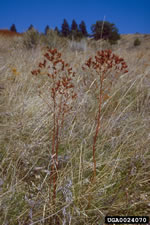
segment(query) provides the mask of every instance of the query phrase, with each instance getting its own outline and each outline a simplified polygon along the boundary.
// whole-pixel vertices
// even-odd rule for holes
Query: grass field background
[[[104,216],[137,216],[150,216],[150,210],[150,35],[137,34],[133,35],[122,35],[117,45],[111,45],[105,41],[83,40],[79,42],[63,39],[54,35],[49,44],[53,48],[58,48],[65,62],[69,63],[76,73],[75,88],[77,98],[65,121],[64,128],[61,134],[61,141],[58,151],[59,166],[57,176],[56,204],[52,205],[49,201],[51,190],[49,177],[51,160],[51,138],[53,126],[53,116],[51,108],[52,103],[49,91],[49,84],[47,76],[35,77],[31,74],[45,53],[45,42],[39,40],[34,47],[28,48],[27,42],[29,39],[23,35],[17,36],[0,34],[0,221],[0,225],[51,224],[95,225],[104,224]],[[124,58],[128,66],[128,73],[122,74],[112,87],[109,99],[105,101],[102,108],[101,127],[96,146],[97,175],[95,183],[91,183],[91,175],[93,170],[92,151],[92,144],[95,127],[95,114],[97,107],[94,90],[91,94],[83,85],[84,74],[81,66],[90,56],[94,56],[98,50],[111,48],[114,53]],[[140,38],[141,44],[135,47],[133,43],[136,38]],[[87,73],[85,81],[90,82]],[[39,86],[42,94],[39,95]]]

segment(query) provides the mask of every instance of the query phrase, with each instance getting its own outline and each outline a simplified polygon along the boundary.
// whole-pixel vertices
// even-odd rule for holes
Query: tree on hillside
[[[71,26],[71,31],[77,31],[78,30],[78,26],[75,20],[73,18]]]
[[[56,26],[54,30],[59,36],[60,32],[57,26]]]
[[[50,29],[48,25],[45,27],[45,35],[47,35],[49,33]]]
[[[78,26],[75,20],[73,18],[71,26],[71,33],[70,37],[76,39],[80,36],[79,29],[78,31]]]
[[[61,29],[62,36],[67,37],[69,36],[70,32],[70,30],[69,25],[66,19],[64,19]]]
[[[12,24],[11,28],[10,26],[10,31],[17,32],[15,24]]]
[[[82,21],[81,22],[79,25],[79,31],[82,33],[83,37],[87,37],[88,35],[85,23],[86,22]]]
[[[114,43],[118,40],[120,39],[120,35],[118,33],[118,29],[114,26],[116,25],[107,21],[96,21],[96,24],[93,24],[91,27],[92,33],[93,33],[92,37],[93,36],[95,40],[101,39],[108,40],[112,43]]]
[[[35,29],[33,28],[35,27],[31,24],[28,29],[28,31],[31,30]]]

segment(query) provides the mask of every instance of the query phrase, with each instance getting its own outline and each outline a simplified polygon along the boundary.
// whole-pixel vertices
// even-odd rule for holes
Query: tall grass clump
[[[82,39],[79,41],[72,40],[68,42],[69,46],[70,47],[72,51],[86,51],[87,49],[87,43],[85,39]]]
[[[134,41],[134,45],[135,47],[140,45],[141,43],[141,42],[137,37]]]
[[[24,47],[29,50],[30,49],[35,48],[39,45],[40,41],[40,34],[35,29],[31,29],[24,33],[23,38],[23,47]]]
[[[45,33],[47,34],[41,34],[41,44],[44,46],[48,46],[49,48],[54,49],[55,48],[60,49],[67,45],[67,41],[62,37],[59,36],[57,32],[57,31],[50,29]]]

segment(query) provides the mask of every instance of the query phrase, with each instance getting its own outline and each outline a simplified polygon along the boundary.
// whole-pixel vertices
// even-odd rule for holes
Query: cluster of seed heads
[[[101,72],[105,73],[110,69],[112,68],[117,71],[122,71],[123,73],[127,73],[128,71],[126,70],[127,66],[123,58],[121,58],[118,56],[114,54],[113,54],[111,50],[101,50],[103,51],[98,51],[97,54],[93,60],[92,57],[90,57],[82,68],[85,70],[85,66],[89,67],[87,68],[92,68],[96,70],[97,72]]]
[[[72,81],[72,78],[75,77],[75,72],[73,72],[71,67],[70,67],[68,63],[65,63],[63,59],[61,57],[61,53],[58,52],[57,49],[53,49],[47,48],[47,52],[44,54],[44,58],[43,62],[40,62],[37,70],[33,70],[31,73],[34,75],[44,74],[42,72],[43,68],[44,70],[46,75],[52,80],[51,96],[54,100],[58,95],[63,95],[64,99],[65,97],[64,106],[68,107],[67,106],[67,102],[70,98],[74,99],[77,95],[74,91],[74,85]]]

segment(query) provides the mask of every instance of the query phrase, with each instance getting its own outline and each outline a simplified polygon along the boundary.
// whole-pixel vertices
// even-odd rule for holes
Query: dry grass
[[[58,156],[59,166],[57,176],[56,205],[49,204],[49,195],[50,191],[49,178],[51,163],[51,132],[53,128],[53,113],[50,107],[52,103],[49,93],[47,76],[37,80],[32,76],[31,72],[40,61],[44,50],[39,46],[35,49],[27,50],[20,48],[13,48],[9,51],[2,51],[0,58],[0,152],[0,224],[4,225],[47,224],[79,224],[94,225],[104,224],[105,215],[127,215],[150,216],[150,210],[150,112],[150,53],[145,47],[150,40],[142,38],[145,43],[132,50],[120,43],[112,50],[127,62],[129,72],[121,76],[112,88],[110,97],[102,106],[101,128],[97,139],[96,152],[96,181],[91,184],[91,176],[93,172],[92,151],[93,138],[95,130],[95,114],[97,107],[94,92],[90,92],[83,84],[83,78],[82,64],[91,56],[95,55],[97,42],[94,45],[94,49],[88,44],[84,51],[72,51],[69,46],[60,50],[65,61],[69,63],[76,73],[76,91],[78,97],[64,124],[64,129],[61,134],[61,143],[58,150]],[[42,91],[42,96],[37,95],[39,86]],[[124,38],[123,41],[131,45],[131,41]],[[4,49],[7,50],[7,42]]]
[[[0,30],[0,53],[6,53],[10,52],[11,49],[14,48],[14,43],[18,42],[23,36],[23,34],[15,32],[5,29],[6,30]]]

